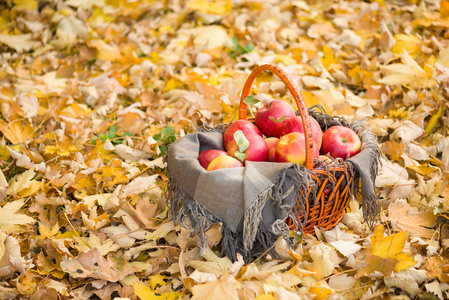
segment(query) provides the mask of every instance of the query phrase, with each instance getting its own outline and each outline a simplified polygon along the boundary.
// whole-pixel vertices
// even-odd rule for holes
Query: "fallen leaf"
[[[0,120],[0,130],[6,138],[14,144],[17,144],[29,141],[33,138],[35,132],[31,124],[24,120],[21,121],[17,120],[13,121],[8,124],[2,120]]]
[[[425,133],[424,129],[420,127],[414,123],[410,121],[406,120],[401,125],[397,127],[390,137],[393,139],[399,140],[405,143],[407,143],[416,139],[421,136]]]
[[[238,300],[238,289],[242,284],[236,280],[235,277],[229,274],[226,274],[217,281],[196,285],[192,287],[192,293],[193,295],[192,300],[198,299],[205,300],[228,300],[233,299]]]
[[[320,280],[330,275],[334,269],[336,262],[331,259],[331,253],[333,250],[326,246],[322,247],[316,247],[312,248],[309,252],[311,257],[313,261],[312,263],[303,262],[304,268],[315,273],[311,275],[317,280]]]
[[[8,235],[1,230],[0,231],[0,278],[10,276],[16,272],[24,273],[29,266],[30,268],[30,262],[26,260],[22,257],[19,242],[13,237]]]
[[[361,246],[353,242],[349,241],[339,240],[341,241],[330,242],[330,246],[331,245],[338,251],[345,256],[348,257],[355,254],[356,253],[361,249]]]
[[[89,234],[91,235],[87,238],[83,237],[74,237],[74,238],[77,243],[75,247],[79,252],[83,252],[88,251],[95,248],[96,249],[100,252],[100,254],[104,256],[108,253],[117,251],[120,247],[120,246],[116,244],[111,240],[110,239],[103,242],[95,235],[93,234]]]
[[[19,54],[25,52],[23,51],[28,51],[33,50],[40,46],[41,42],[33,40],[31,34],[13,35],[0,34],[0,43],[4,44],[18,52]]]
[[[396,231],[408,231],[408,234],[412,237],[418,236],[419,237],[425,237],[430,238],[435,235],[435,230],[433,228],[436,224],[436,217],[430,209],[425,209],[420,211],[417,207],[412,207],[408,204],[406,200],[402,199],[398,199],[390,204],[388,208],[388,217],[385,218],[386,221],[390,221],[393,229]]]
[[[411,194],[415,187],[416,183],[414,180],[409,179],[409,176],[407,170],[396,163],[387,160],[381,159],[381,167],[375,182],[376,186],[380,188],[385,187],[389,187],[388,196],[389,198],[396,199],[400,198],[405,199]]]
[[[203,250],[202,257],[207,261],[195,260],[188,260],[188,264],[195,269],[202,272],[215,274],[216,275],[222,275],[228,271],[232,267],[232,263],[230,259],[226,256],[222,258],[218,257],[208,246]]]
[[[419,286],[420,284],[428,279],[427,275],[425,270],[419,270],[411,268],[412,269],[405,270],[395,273],[389,278],[384,278],[385,284],[389,287],[396,287],[400,288],[405,291],[413,298],[417,295],[422,292],[421,288]]]
[[[368,256],[365,261],[367,265],[361,268],[356,275],[356,279],[365,276],[370,276],[372,275],[376,276],[376,271],[386,277],[391,277],[395,272],[399,272],[407,269],[415,265],[417,263],[413,258],[402,252],[407,238],[407,232],[405,231],[388,236],[384,236],[384,229],[382,225],[379,225],[376,229],[373,236],[371,238],[371,256]]]
[[[187,3],[187,5],[190,9],[195,10],[202,12],[207,13],[222,15],[226,15],[231,9],[232,8],[232,4],[230,0],[217,0],[213,1],[197,0],[192,0]]]
[[[98,249],[95,248],[80,254],[75,258],[68,258],[64,256],[61,263],[62,270],[75,278],[94,278],[114,282],[121,280],[135,271],[134,268],[128,267],[126,262],[122,260],[122,264],[120,267],[109,259],[105,259]]]
[[[141,282],[140,281],[136,281],[133,286],[134,292],[141,300],[175,300],[180,298],[184,296],[182,292],[160,292],[152,290],[152,289]]]
[[[2,207],[0,207],[0,230],[7,232],[14,232],[20,230],[20,225],[24,225],[37,222],[35,219],[24,214],[18,213],[20,209],[24,204],[24,199],[20,199],[12,202],[7,203]]]

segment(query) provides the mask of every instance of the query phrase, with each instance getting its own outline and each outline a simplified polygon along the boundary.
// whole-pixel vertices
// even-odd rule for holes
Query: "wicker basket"
[[[344,164],[334,163],[325,169],[318,167],[314,168],[313,145],[313,139],[311,123],[309,113],[302,96],[296,85],[287,73],[275,65],[266,64],[258,67],[250,74],[243,88],[240,101],[239,112],[239,120],[247,120],[247,105],[242,101],[249,95],[253,82],[260,73],[264,71],[270,71],[279,77],[285,84],[291,93],[297,105],[299,114],[302,120],[305,131],[306,155],[305,167],[312,171],[312,178],[315,183],[314,188],[307,191],[302,191],[302,194],[309,200],[301,202],[306,206],[301,210],[297,205],[294,211],[301,212],[297,218],[287,218],[286,221],[290,228],[297,228],[298,219],[303,226],[303,233],[314,233],[314,226],[328,230],[336,226],[343,217],[351,194],[350,186],[354,181],[347,171],[347,167]],[[330,194],[326,195],[325,188],[328,183],[332,183],[333,188]]]

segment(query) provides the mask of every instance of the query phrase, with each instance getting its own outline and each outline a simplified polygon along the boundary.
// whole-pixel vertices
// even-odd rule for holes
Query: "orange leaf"
[[[0,120],[0,130],[6,138],[14,144],[22,143],[28,141],[32,139],[34,134],[34,130],[32,126],[28,121],[24,120],[21,121],[17,120],[13,121],[8,124],[2,120]]]

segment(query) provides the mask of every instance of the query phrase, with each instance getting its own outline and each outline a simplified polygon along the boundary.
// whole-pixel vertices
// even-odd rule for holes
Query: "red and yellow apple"
[[[212,160],[219,156],[223,155],[227,155],[227,152],[226,152],[222,150],[212,149],[208,149],[210,150],[207,150],[200,152],[198,156],[198,160],[201,166],[206,169]]]
[[[233,157],[226,155],[222,155],[217,157],[211,161],[207,168],[207,171],[211,171],[221,169],[228,168],[243,167],[244,165],[240,161]]]
[[[256,134],[262,136],[262,134],[259,128],[251,122],[247,120],[238,120],[229,125],[229,126],[225,131],[223,134],[223,145],[225,150],[227,151],[229,147],[230,142],[235,139],[234,138],[234,133],[239,130],[240,130],[244,133],[251,133]]]
[[[250,161],[268,161],[269,153],[268,146],[263,137],[257,134],[251,133],[243,133],[244,137],[246,138],[249,143],[246,148],[242,153],[240,147],[240,146],[235,137],[229,144],[227,152],[228,155],[238,158],[241,162]]]
[[[306,159],[306,150],[305,138],[303,133],[296,132],[292,132],[285,135],[280,138],[276,148],[275,159],[276,157],[276,162],[286,162],[297,163],[303,165]],[[319,150],[315,142],[313,140],[314,149],[313,154],[314,158],[319,158]]]
[[[279,139],[280,138],[272,137],[268,137],[270,138],[266,138],[265,141],[267,143],[269,151],[269,156],[268,160],[269,162],[273,162],[277,161],[275,159],[276,147],[278,143]]]
[[[286,102],[282,100],[274,100],[258,110],[255,115],[255,123],[258,128],[262,131],[262,133],[268,137],[280,137],[280,131],[282,126],[291,118],[295,117],[295,112],[293,108]]]
[[[351,157],[360,152],[362,144],[360,139],[356,133],[351,129],[347,127],[341,126],[332,126],[324,132],[323,136],[321,149],[320,152],[325,155],[328,154],[334,158],[340,158],[345,159]]]
[[[305,133],[303,124],[302,120],[300,116],[295,116],[287,121],[282,127],[280,132],[281,136],[285,135],[292,132],[296,132]],[[319,149],[321,146],[323,133],[318,122],[313,117],[309,117],[311,123],[313,138]]]

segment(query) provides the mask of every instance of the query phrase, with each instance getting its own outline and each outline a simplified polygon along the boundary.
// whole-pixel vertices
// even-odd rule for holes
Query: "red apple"
[[[362,143],[360,139],[356,133],[351,129],[347,127],[341,126],[332,126],[324,132],[323,137],[321,150],[321,154],[328,154],[334,158],[341,158],[345,159],[354,155],[360,152]]]
[[[263,137],[257,134],[251,133],[240,133],[247,141],[246,149],[242,151],[240,143],[238,140],[238,131],[237,131],[234,139],[230,143],[228,147],[227,154],[234,157],[238,158],[241,162],[250,161],[268,161],[269,155],[269,151],[268,146]]]
[[[331,183],[327,183],[323,191],[325,196],[329,196],[331,194],[333,187]]]
[[[227,152],[223,151],[224,150],[211,149],[210,150],[206,150],[199,153],[198,158],[198,160],[201,166],[206,169],[212,160],[219,156],[223,155],[227,155]]]
[[[265,141],[267,143],[269,151],[269,156],[268,161],[273,162],[277,161],[275,159],[275,157],[276,147],[278,143],[279,139],[280,138],[272,137],[268,137],[270,138],[266,138]]]
[[[228,168],[243,167],[244,165],[238,160],[237,159],[227,155],[221,155],[212,160],[207,168],[207,171],[211,171],[221,169]]]
[[[280,132],[281,136],[292,132],[296,132],[305,133],[301,117],[299,116],[295,116],[287,121],[282,127]],[[323,133],[318,122],[312,117],[310,117],[310,120],[312,129],[313,139],[318,146],[318,148],[320,148],[322,143],[322,139]]]
[[[268,137],[280,137],[280,131],[282,126],[291,118],[295,117],[295,112],[293,108],[286,102],[282,100],[274,100],[258,110],[255,115],[255,122],[257,127]]]
[[[239,130],[240,130],[244,133],[253,133],[262,136],[262,134],[259,128],[251,122],[247,120],[238,120],[234,122],[233,122],[225,131],[223,135],[223,142],[224,148],[227,152],[230,142],[235,139],[234,138],[234,133]]]
[[[306,150],[305,139],[304,134],[297,132],[292,132],[281,137],[276,148],[276,152],[275,156],[276,158],[276,162],[286,162],[297,163],[301,165],[305,163],[306,157]],[[315,159],[319,157],[319,150],[315,142],[313,140],[314,149],[313,153]]]

